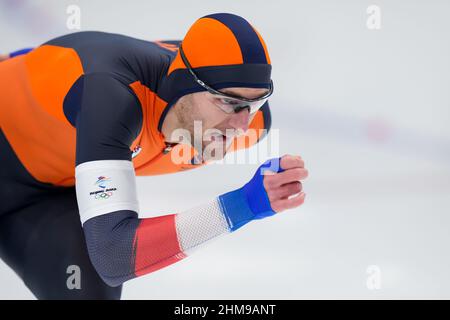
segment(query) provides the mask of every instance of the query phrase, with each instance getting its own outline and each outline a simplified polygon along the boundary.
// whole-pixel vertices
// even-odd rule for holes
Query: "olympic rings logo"
[[[102,192],[100,193],[99,193],[95,195],[95,199],[107,199],[112,196],[112,192]]]

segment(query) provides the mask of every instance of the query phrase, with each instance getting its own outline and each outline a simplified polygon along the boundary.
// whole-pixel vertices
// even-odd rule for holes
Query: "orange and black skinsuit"
[[[172,239],[166,239],[173,223],[171,215],[150,219],[139,219],[134,210],[122,210],[92,218],[80,225],[75,188],[75,167],[104,160],[131,160],[136,175],[141,176],[171,173],[198,167],[190,158],[183,164],[174,164],[171,160],[172,147],[167,144],[160,128],[170,107],[183,95],[204,90],[192,78],[182,61],[178,52],[179,41],[145,41],[121,35],[99,32],[79,32],[56,38],[28,52],[0,63],[0,257],[11,266],[38,298],[119,298],[124,281],[166,266],[184,257]],[[183,48],[191,64],[200,78],[217,89],[228,87],[247,87],[266,88],[270,79],[270,61],[264,43],[258,33],[248,25],[247,35],[236,29],[241,27],[230,14],[216,14],[201,18],[193,26],[183,41]],[[80,266],[82,273],[82,288],[78,290],[67,290],[67,268],[72,265]],[[251,123],[250,128],[269,130],[271,120],[267,101]],[[171,258],[163,259],[165,253],[149,253],[139,248],[155,240],[155,236],[165,242]],[[213,44],[202,41],[202,30],[208,30],[220,43]],[[245,137],[245,148],[255,144],[262,136],[255,138]],[[106,252],[104,243],[113,243],[112,252]],[[121,233],[111,233],[111,227],[121,226]],[[250,40],[260,44],[256,49],[247,46]],[[105,270],[101,279],[96,272],[100,269]],[[231,148],[237,149],[236,141]]]

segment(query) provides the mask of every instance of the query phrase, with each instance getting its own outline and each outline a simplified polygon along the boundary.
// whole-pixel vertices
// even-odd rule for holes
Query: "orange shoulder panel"
[[[7,60],[0,65],[1,74],[0,81],[0,101],[2,106],[0,113],[0,124],[4,133],[19,159],[31,175],[40,182],[63,186],[74,186],[74,175],[76,131],[66,119],[63,112],[63,104],[64,98],[71,86],[83,72],[79,58],[73,50],[51,46],[44,46],[36,49],[24,56],[20,56]]]
[[[76,52],[72,49],[48,45],[44,45],[32,51],[25,56],[25,60],[31,92],[33,96],[36,100],[47,112],[63,122],[68,122],[63,112],[63,102],[66,95],[73,84],[83,73],[81,62]]]

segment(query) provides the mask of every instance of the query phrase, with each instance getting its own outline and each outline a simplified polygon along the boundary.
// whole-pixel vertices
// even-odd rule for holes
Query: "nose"
[[[248,130],[249,124],[250,113],[249,112],[249,108],[245,108],[237,113],[232,114],[229,120],[229,123],[230,127],[237,131],[240,134]]]

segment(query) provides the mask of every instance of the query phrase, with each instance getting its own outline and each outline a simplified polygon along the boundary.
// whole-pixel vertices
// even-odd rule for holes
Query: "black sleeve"
[[[116,79],[112,75],[106,74],[92,74],[86,75],[79,81],[80,103],[78,114],[76,116],[77,144],[76,142],[76,165],[89,161],[100,160],[131,160],[131,155],[130,146],[134,140],[138,135],[142,125],[142,112],[139,100],[129,86]]]
[[[66,111],[76,128],[76,166],[88,162],[96,160],[126,160],[131,161],[131,144],[138,135],[142,125],[142,110],[139,101],[129,86],[108,74],[97,74],[83,75],[74,85],[65,102]],[[135,233],[140,221],[136,212],[128,210],[120,210],[97,216],[87,221],[83,226],[89,256],[94,267],[105,282],[112,286],[116,286],[129,279],[134,277],[134,262],[133,243]]]

